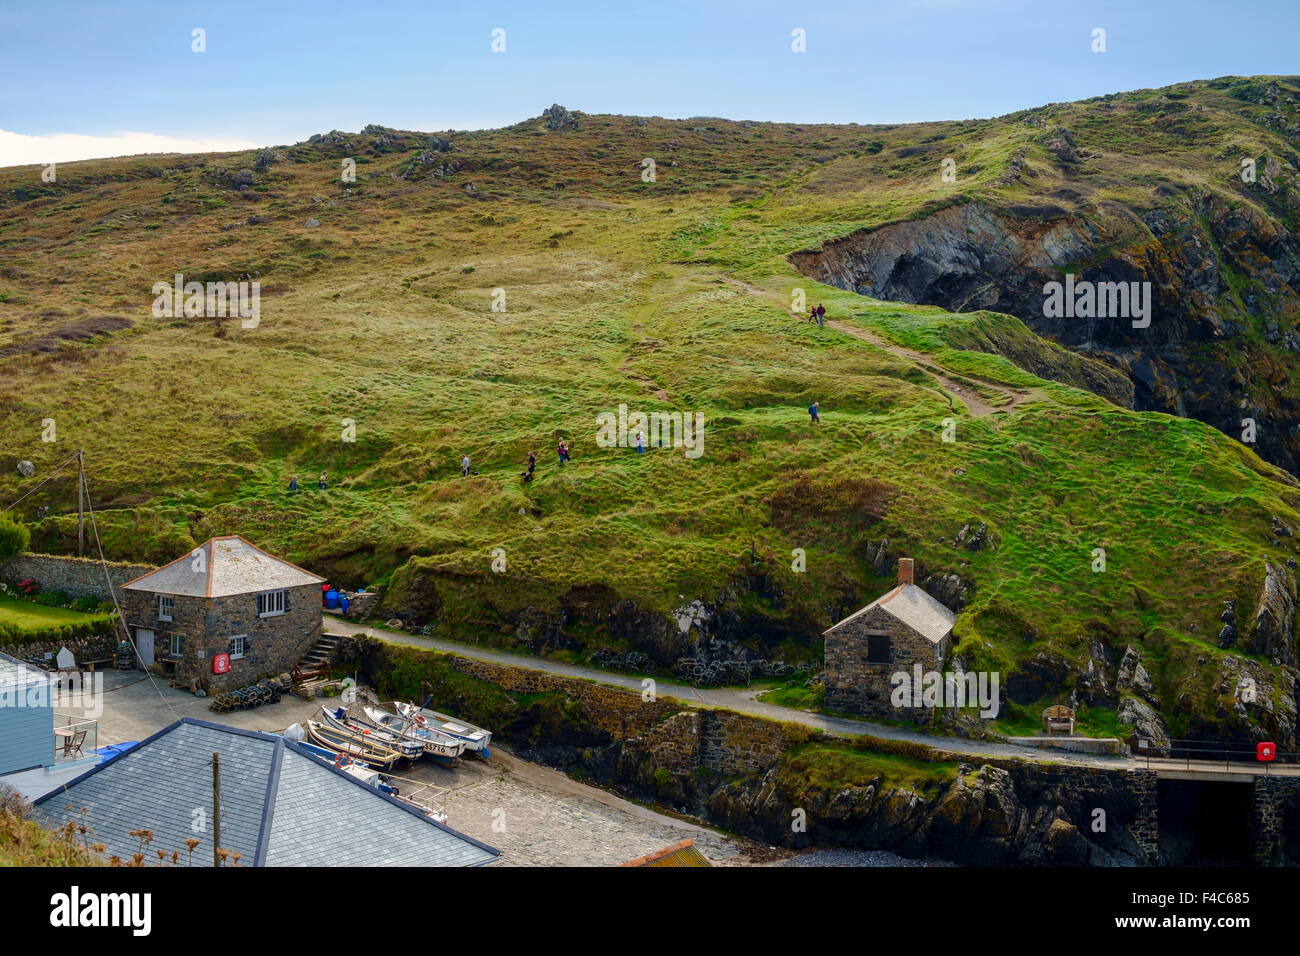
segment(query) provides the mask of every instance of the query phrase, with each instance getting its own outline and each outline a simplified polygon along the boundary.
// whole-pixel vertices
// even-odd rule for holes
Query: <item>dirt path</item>
[[[979,379],[980,384],[998,392],[1005,399],[1004,403],[996,406],[990,404],[972,388],[956,381],[935,363],[933,357],[919,351],[891,342],[860,326],[840,320],[826,320],[826,327],[861,340],[918,366],[937,382],[938,390],[955,410],[953,396],[960,400],[972,416],[981,417],[998,412],[1008,412],[1029,401],[1040,400],[1043,396],[1039,389],[1019,389],[986,379]],[[770,302],[775,302],[774,298],[755,287],[738,279],[728,279],[750,294]],[[798,322],[807,319],[782,306],[783,311]]]

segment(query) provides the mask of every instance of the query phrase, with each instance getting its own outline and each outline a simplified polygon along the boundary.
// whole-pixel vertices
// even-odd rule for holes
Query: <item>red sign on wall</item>
[[[215,655],[212,660],[212,669],[214,674],[224,674],[228,672],[230,668],[230,655],[224,653]]]
[[[1275,761],[1276,749],[1274,742],[1257,742],[1257,759],[1264,762]]]

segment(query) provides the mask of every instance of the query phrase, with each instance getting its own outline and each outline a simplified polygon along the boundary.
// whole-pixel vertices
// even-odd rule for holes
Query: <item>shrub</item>
[[[6,515],[0,515],[0,558],[8,557],[26,551],[30,546],[30,533],[26,526],[16,519]]]
[[[49,607],[57,607],[62,608],[69,604],[70,599],[68,593],[58,589],[44,592],[40,594],[33,599],[34,603]]]
[[[97,598],[87,596],[78,598],[72,601],[70,605],[70,609],[83,613],[96,613],[104,610],[102,603]]]
[[[27,578],[18,582],[16,588],[19,593],[26,596],[31,596],[39,593],[39,584],[35,579]]]

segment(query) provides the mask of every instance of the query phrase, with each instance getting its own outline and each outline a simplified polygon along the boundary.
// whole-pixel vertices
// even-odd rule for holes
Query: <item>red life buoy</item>
[[[334,763],[336,767],[341,769],[346,766],[348,762],[348,757],[342,752],[336,754],[336,757]]]

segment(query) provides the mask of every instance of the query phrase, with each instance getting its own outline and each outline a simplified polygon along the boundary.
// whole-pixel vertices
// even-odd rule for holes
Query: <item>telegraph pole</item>
[[[84,557],[84,512],[85,484],[83,450],[79,449],[77,454],[78,462],[78,557]]]
[[[219,752],[213,752],[212,756],[213,778],[213,851],[214,867],[221,867],[220,852],[221,841],[220,820],[220,793],[219,770]]]

